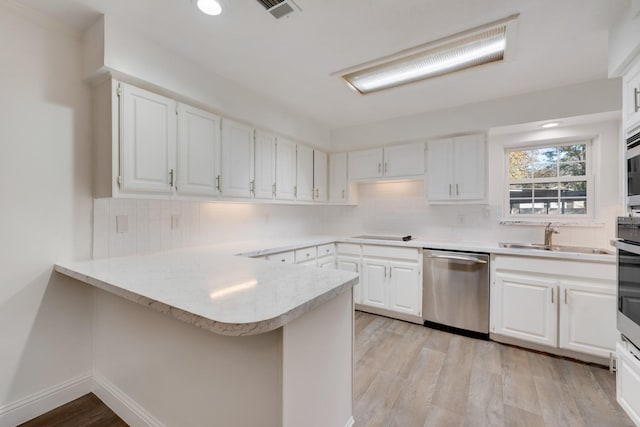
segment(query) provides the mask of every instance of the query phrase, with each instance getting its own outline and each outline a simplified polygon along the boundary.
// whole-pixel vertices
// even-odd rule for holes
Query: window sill
[[[555,226],[577,227],[594,228],[601,228],[606,226],[606,223],[601,222],[585,221],[575,221],[549,218],[544,220],[532,220],[528,219],[524,220],[502,220],[498,223],[501,225],[518,226],[545,226],[550,223]]]

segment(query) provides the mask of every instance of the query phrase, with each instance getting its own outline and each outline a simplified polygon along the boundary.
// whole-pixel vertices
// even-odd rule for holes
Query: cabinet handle
[[[294,197],[297,197],[297,186],[294,186]]]
[[[387,173],[388,169],[388,162],[385,162],[384,165],[384,172]]]
[[[219,191],[221,191],[220,184],[220,175],[217,175],[216,178],[216,189]]]
[[[253,181],[250,181],[250,192],[254,194],[255,196],[255,180],[251,180]]]
[[[393,277],[392,276],[392,269],[393,268],[389,267],[389,278]]]
[[[387,275],[387,268],[385,265],[384,270],[384,276],[386,279]]]
[[[170,183],[170,187],[173,187],[174,185],[174,169],[172,169],[169,171]]]
[[[449,195],[452,196],[452,184],[449,184]]]
[[[551,303],[554,304],[554,296],[555,290],[553,289],[551,289]]]
[[[380,162],[378,165],[378,173],[381,173],[382,171],[382,166]]]
[[[459,184],[456,184],[456,196],[460,195],[459,194]]]
[[[342,193],[342,198],[344,201],[345,197],[345,191],[343,188]]]
[[[638,88],[634,88],[634,112],[638,113],[637,112],[639,111],[640,107],[639,99],[640,91]]]
[[[564,296],[565,304],[568,304],[568,289],[565,289],[564,292]]]
[[[274,182],[272,185],[272,195],[275,196],[276,194],[276,185]]]

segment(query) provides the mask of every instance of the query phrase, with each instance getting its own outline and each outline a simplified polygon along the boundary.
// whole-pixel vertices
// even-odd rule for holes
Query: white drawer
[[[286,263],[294,263],[295,261],[295,256],[293,251],[288,251],[290,252],[285,252],[268,255],[267,258],[268,261]]]
[[[389,246],[367,245],[363,245],[362,250],[363,256],[408,260],[417,262],[420,258],[420,249]]]
[[[342,254],[360,256],[362,251],[361,249],[361,245],[359,244],[345,243],[337,243],[337,253]]]
[[[326,245],[321,245],[317,247],[317,256],[320,257],[328,256],[336,254],[335,253],[335,244],[324,244]]]
[[[623,344],[617,343],[617,358],[616,389],[617,400],[620,405],[634,422],[640,426],[640,363]]]
[[[316,247],[314,246],[310,247],[296,250],[295,253],[295,263],[299,263],[316,259]]]

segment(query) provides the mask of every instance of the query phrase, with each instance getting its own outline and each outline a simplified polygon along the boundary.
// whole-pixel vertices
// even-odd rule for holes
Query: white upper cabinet
[[[248,198],[252,196],[252,184],[254,177],[254,128],[225,118],[222,122],[222,170],[220,183],[222,195],[232,197],[243,197]]]
[[[255,137],[255,178],[253,186],[254,197],[260,199],[271,199],[274,197],[276,166],[275,149],[276,137],[272,134],[262,131],[256,130]]]
[[[383,176],[382,166],[383,166],[383,148],[377,148],[375,149],[364,150],[349,152],[348,155],[348,176],[350,180],[356,180],[376,178]]]
[[[384,147],[384,166],[383,171],[385,177],[394,177],[423,176],[425,169],[425,145],[422,141],[418,143],[404,144]]]
[[[635,66],[623,77],[623,85],[624,89],[623,96],[623,112],[625,129],[627,129],[631,126],[640,124],[640,59]]]
[[[313,197],[315,202],[326,202],[328,199],[328,158],[327,153],[317,150],[313,150],[313,176],[314,192]]]
[[[283,138],[278,137],[276,141],[276,178],[275,197],[279,200],[295,200],[296,172],[296,144]]]
[[[344,203],[347,199],[347,153],[334,153],[329,156],[329,202]]]
[[[420,143],[403,144],[373,149],[350,152],[348,156],[348,176],[350,180],[359,180],[381,178],[393,178],[417,176],[422,176],[424,173],[424,143]]]
[[[120,105],[120,150],[121,154],[120,173],[120,189],[124,192],[133,192],[163,194],[171,194],[175,180],[176,134],[176,102],[168,98],[121,82]]]
[[[209,196],[216,196],[220,193],[217,184],[220,171],[220,117],[188,105],[180,103],[178,107],[178,163],[176,189],[178,194]]]
[[[486,196],[485,184],[486,168],[486,145],[483,133],[458,137],[432,140],[427,143],[427,159],[425,185],[427,200],[432,201],[483,201]]]
[[[313,169],[314,163],[313,149],[303,145],[297,145],[297,157],[296,194],[297,200],[306,201],[312,201],[314,198],[314,182],[313,184],[314,173]]]

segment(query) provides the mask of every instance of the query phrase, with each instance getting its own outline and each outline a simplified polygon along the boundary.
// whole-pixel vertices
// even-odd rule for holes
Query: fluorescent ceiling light
[[[204,13],[208,15],[215,16],[220,15],[222,11],[221,5],[218,1],[214,0],[197,0],[197,7]]]
[[[556,127],[561,123],[559,122],[549,122],[541,125],[542,128],[552,128]]]
[[[355,71],[339,72],[344,80],[354,89],[362,94],[373,92],[454,72],[489,63],[503,60],[507,46],[507,36],[508,24],[516,19],[518,15],[514,15],[508,18],[413,48],[398,53],[360,66]]]

